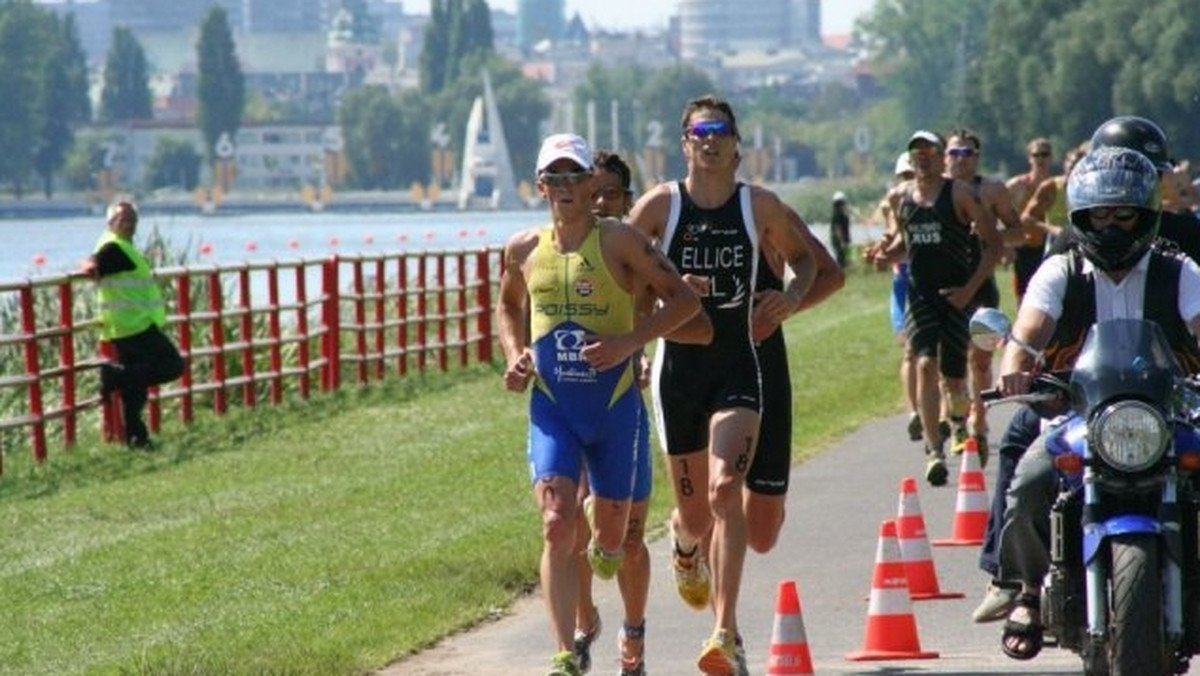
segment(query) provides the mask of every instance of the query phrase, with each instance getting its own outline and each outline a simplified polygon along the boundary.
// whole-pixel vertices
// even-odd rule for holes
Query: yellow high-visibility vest
[[[102,335],[105,340],[112,340],[141,333],[153,325],[161,327],[166,323],[166,312],[162,292],[152,274],[152,270],[147,260],[129,241],[121,238],[107,229],[97,242],[95,249],[97,253],[110,242],[116,244],[134,264],[134,269],[102,276],[99,281],[98,297],[101,318],[103,322]]]

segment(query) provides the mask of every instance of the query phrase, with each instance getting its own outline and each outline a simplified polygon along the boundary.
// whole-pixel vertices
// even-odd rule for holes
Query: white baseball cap
[[[593,167],[592,152],[586,141],[581,137],[575,134],[560,133],[549,136],[544,140],[540,148],[537,159],[537,172],[540,173],[544,171],[554,162],[561,159],[568,159],[575,163],[585,170],[590,171]]]
[[[907,148],[911,150],[917,141],[924,141],[936,146],[940,147],[944,146],[944,142],[940,135],[930,131],[924,130],[918,130],[912,134],[908,142]]]
[[[909,154],[907,151],[900,153],[896,160],[893,174],[896,176],[906,173],[913,173],[914,169],[911,163]]]
[[[832,197],[832,201],[836,203],[837,202],[845,202],[847,198],[844,192],[840,191],[836,191]]]

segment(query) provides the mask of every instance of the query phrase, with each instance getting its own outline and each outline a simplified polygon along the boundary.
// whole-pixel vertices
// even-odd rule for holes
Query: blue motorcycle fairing
[[[1085,564],[1091,564],[1105,538],[1117,535],[1132,533],[1144,533],[1158,535],[1162,533],[1163,529],[1161,522],[1156,518],[1144,515],[1127,514],[1114,517],[1098,523],[1085,524],[1083,536],[1083,555]]]
[[[1070,452],[1085,458],[1087,450],[1087,427],[1086,422],[1080,414],[1071,414],[1054,422],[1045,433],[1045,446],[1048,453],[1055,458]],[[1082,471],[1067,475],[1059,474],[1065,476],[1070,488],[1077,489],[1082,485]]]
[[[1174,446],[1177,454],[1188,452],[1200,452],[1200,430],[1185,422],[1176,422],[1174,426]]]

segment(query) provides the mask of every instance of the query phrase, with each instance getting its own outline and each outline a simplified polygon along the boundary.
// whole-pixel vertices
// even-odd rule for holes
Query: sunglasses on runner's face
[[[734,131],[731,123],[725,120],[704,120],[691,123],[688,127],[686,132],[689,137],[701,140],[713,137],[722,138],[729,137],[734,135]]]
[[[592,172],[582,171],[570,171],[568,172],[543,172],[539,177],[542,182],[549,187],[555,187],[574,186],[589,180],[592,176]]]
[[[968,147],[953,147],[955,148],[950,148],[945,152],[952,157],[959,158],[967,158],[975,156],[977,152],[974,148]]]
[[[1032,152],[1029,156],[1033,158],[1049,158],[1051,155],[1051,153],[1047,151],[1040,151],[1036,152]]]
[[[1089,218],[1094,222],[1108,222],[1112,221],[1126,223],[1134,221],[1138,216],[1138,210],[1133,207],[1093,207],[1088,209]]]

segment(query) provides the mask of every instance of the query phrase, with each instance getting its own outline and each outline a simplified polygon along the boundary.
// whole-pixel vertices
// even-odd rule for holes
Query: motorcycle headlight
[[[1162,457],[1170,439],[1170,429],[1158,411],[1143,402],[1133,401],[1124,401],[1109,406],[1097,416],[1091,428],[1090,437],[1099,455],[1106,463],[1119,470],[1134,472],[1149,468]]]

